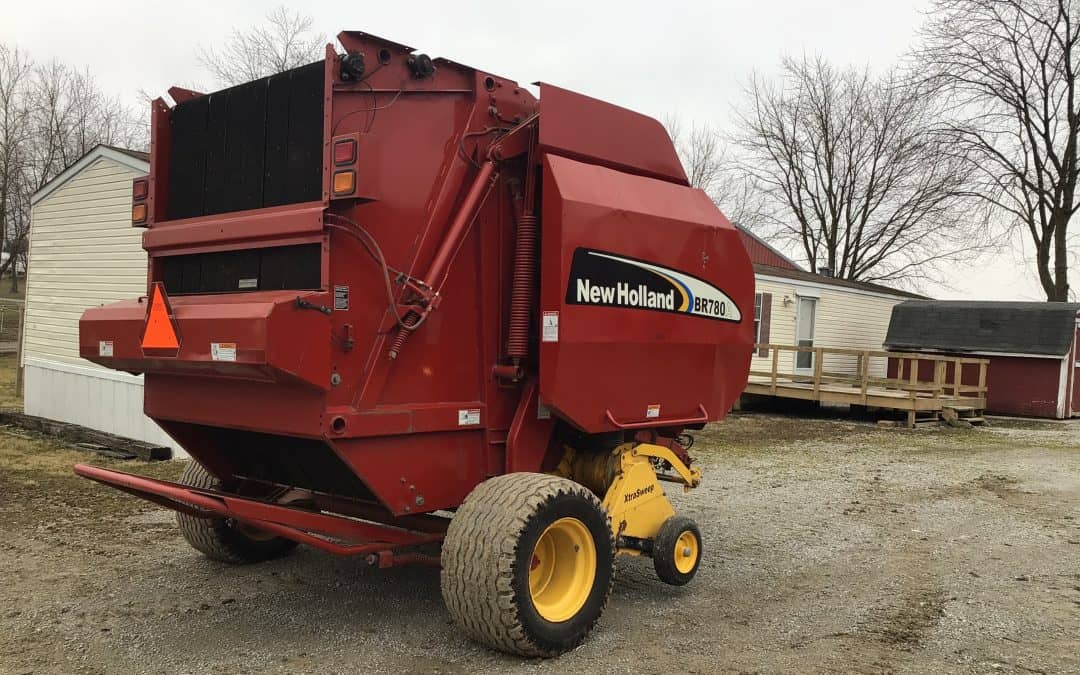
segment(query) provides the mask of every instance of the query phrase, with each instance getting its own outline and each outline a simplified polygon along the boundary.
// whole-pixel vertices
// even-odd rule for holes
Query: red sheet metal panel
[[[316,306],[332,303],[328,294],[290,291],[250,294],[179,296],[170,299],[176,329],[181,338],[179,349],[169,356],[148,353],[139,340],[148,318],[145,299],[125,301],[87,310],[80,324],[80,356],[104,366],[136,373],[173,373],[247,379],[262,381],[300,381],[321,389],[329,388],[330,366],[330,321],[322,312],[297,307],[296,300],[299,295]],[[241,402],[234,401],[230,407],[220,406],[223,423],[245,412],[260,418],[259,409],[245,410]]]
[[[1072,347],[1069,365],[1067,367],[1070,372],[1071,384],[1069,392],[1069,403],[1066,409],[1066,415],[1073,417],[1080,416],[1080,325],[1078,325],[1074,335],[1074,339]]]
[[[992,413],[1049,418],[1059,418],[1060,397],[1065,391],[1061,378],[1067,377],[1067,371],[1062,368],[1062,360],[1057,358],[1020,357],[996,355],[976,355],[990,361],[987,371],[987,411]],[[968,364],[962,368],[961,380],[964,385],[978,385],[978,366]],[[933,364],[920,361],[919,378],[925,381],[934,381]],[[897,377],[897,363],[895,359],[890,359],[888,367],[888,377]],[[945,381],[954,382],[954,363],[947,363]],[[971,354],[946,354],[946,356],[971,357]]]
[[[989,358],[991,362],[987,374],[987,407],[990,412],[1052,418],[1059,418],[1060,399],[1065,393],[1061,379],[1068,376],[1060,359],[1025,358],[997,356]],[[971,384],[977,383],[977,377],[965,373],[965,381]]]
[[[660,123],[653,118],[580,94],[548,84],[541,84],[540,112],[541,116],[539,143],[542,150],[572,158],[604,165],[612,168],[688,185],[687,177],[668,133]]]
[[[702,405],[711,421],[723,417],[746,384],[753,339],[753,277],[751,264],[734,228],[702,191],[550,155],[545,158],[542,227],[541,299],[542,321],[540,379],[542,401],[587,432],[611,431],[624,425],[700,420]]]

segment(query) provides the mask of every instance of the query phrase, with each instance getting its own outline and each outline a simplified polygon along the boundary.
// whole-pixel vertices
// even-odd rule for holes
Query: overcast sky
[[[781,54],[821,53],[839,64],[860,63],[888,66],[909,50],[922,17],[923,0],[788,0],[667,2],[623,0],[530,3],[516,6],[487,2],[350,2],[311,0],[289,5],[311,14],[329,38],[342,29],[362,30],[525,83],[544,80],[659,117],[674,113],[688,120],[707,121],[723,127],[741,98],[741,86],[751,72],[774,73]],[[5,2],[0,41],[17,44],[37,60],[57,59],[87,66],[106,90],[135,100],[137,89],[163,93],[169,85],[211,82],[194,57],[197,44],[219,44],[233,26],[244,27],[260,19],[276,2],[233,0],[35,2]],[[948,286],[924,289],[937,298],[1044,299],[1036,279],[1023,262],[1024,254],[1013,248],[951,273]]]

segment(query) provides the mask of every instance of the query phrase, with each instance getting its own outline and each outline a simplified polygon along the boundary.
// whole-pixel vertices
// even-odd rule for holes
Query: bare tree
[[[322,59],[325,36],[313,30],[313,20],[311,16],[290,10],[283,6],[277,6],[266,15],[263,23],[242,30],[234,28],[221,48],[202,46],[197,49],[197,57],[201,65],[223,86],[232,86],[291,69]]]
[[[117,98],[106,95],[87,71],[78,71],[56,60],[34,68],[30,92],[30,124],[33,141],[31,145],[33,178],[38,188],[95,146],[102,143],[132,148],[142,147],[146,142],[145,136],[147,127]]]
[[[969,159],[978,180],[975,192],[1014,225],[1026,231],[1035,247],[1035,267],[1048,301],[1066,301],[1069,297],[1069,224],[1077,208],[1078,138],[1080,131],[1080,101],[1077,96],[1078,41],[1080,37],[1080,5],[1069,0],[934,0],[917,57],[927,82],[949,102],[944,129],[954,147]]]
[[[752,179],[732,158],[730,150],[722,134],[710,125],[692,122],[687,128],[677,116],[671,115],[664,118],[664,124],[672,139],[691,185],[705,191],[730,220],[744,227],[754,229],[761,223],[764,206],[763,196],[755,187]]]
[[[803,253],[812,272],[826,266],[839,278],[867,281],[904,281],[916,285],[935,275],[944,263],[970,257],[976,248],[969,228],[961,226],[972,218],[966,192],[971,166],[945,147],[932,128],[936,113],[930,98],[893,69],[877,77],[867,68],[836,69],[821,57],[797,59],[785,58],[778,82],[754,77],[747,87],[751,107],[740,115],[739,144],[745,154],[743,165],[769,197],[774,207],[768,214],[777,235],[787,239]]]
[[[59,173],[95,146],[102,143],[137,148],[146,145],[147,126],[116,98],[105,95],[88,72],[75,70],[57,61],[35,65],[22,51],[0,44],[0,248],[6,255],[0,256],[0,276],[11,273],[13,290],[18,291],[18,273],[25,268],[27,236],[30,228],[30,202],[33,194]]]
[[[28,87],[32,66],[26,55],[18,50],[0,44],[0,261],[13,259],[13,254],[8,245],[10,233],[21,225],[23,212],[21,196],[25,190],[23,183],[28,161],[27,149],[30,138]],[[0,262],[0,275],[7,265]]]

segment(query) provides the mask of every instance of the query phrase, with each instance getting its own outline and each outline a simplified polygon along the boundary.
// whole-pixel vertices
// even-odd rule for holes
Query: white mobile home
[[[906,300],[924,298],[916,294],[870,283],[848,281],[806,271],[762,240],[743,228],[738,229],[754,264],[756,287],[754,314],[756,343],[767,344],[870,350],[882,350],[887,334],[893,306]],[[785,351],[780,354],[777,369],[778,373],[813,374],[813,354]],[[828,364],[829,371],[855,373],[858,358],[831,355]],[[771,369],[773,355],[765,348],[755,351],[752,369],[766,372]],[[870,362],[871,376],[885,377],[886,360],[876,359]]]

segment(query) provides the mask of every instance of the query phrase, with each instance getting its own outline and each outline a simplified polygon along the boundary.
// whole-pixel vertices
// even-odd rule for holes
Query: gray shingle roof
[[[130,149],[117,146],[105,145],[106,147],[134,158],[144,161],[149,161],[150,156],[148,152]]]
[[[932,350],[948,352],[979,352],[1063,356],[1068,352],[1075,335],[1077,314],[1080,310],[1080,303],[940,301],[913,300],[894,305],[885,345],[888,350]]]

